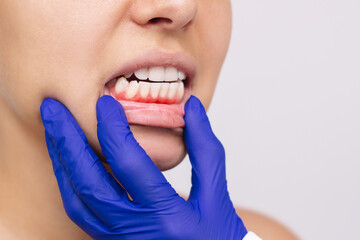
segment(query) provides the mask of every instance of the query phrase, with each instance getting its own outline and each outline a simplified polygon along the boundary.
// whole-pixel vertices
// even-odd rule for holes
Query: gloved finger
[[[211,194],[218,194],[226,189],[225,162],[225,152],[223,146],[213,132],[204,107],[199,99],[195,96],[191,96],[185,106],[185,117],[184,115],[185,124],[184,137],[186,146],[192,166],[192,187],[190,199],[199,197],[212,198]]]
[[[41,106],[41,114],[45,129],[50,138],[53,139],[54,145],[57,152],[60,156],[60,160],[68,174],[69,178],[76,193],[90,209],[94,212],[97,217],[105,223],[112,217],[112,214],[121,207],[120,204],[124,199],[128,200],[126,193],[115,180],[107,171],[89,145],[83,132],[80,127],[65,106],[53,99],[45,99]]]
[[[114,174],[133,199],[135,204],[139,203],[146,206],[154,206],[158,203],[166,204],[172,199],[179,197],[173,188],[172,188],[163,175],[143,149],[138,143],[134,137],[129,127],[125,113],[120,103],[110,96],[103,96],[98,100],[97,105],[98,133],[98,138],[100,142],[103,153],[106,157]]]
[[[82,201],[75,192],[73,188],[69,177],[64,167],[61,162],[60,157],[55,148],[55,140],[49,136],[50,135],[45,131],[45,137],[49,155],[52,160],[53,169],[57,180],[64,208],[69,218],[88,233],[89,235],[94,236],[106,228],[96,217],[86,205]]]

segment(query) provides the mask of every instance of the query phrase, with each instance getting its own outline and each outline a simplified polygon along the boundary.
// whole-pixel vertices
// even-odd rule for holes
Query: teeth
[[[173,67],[169,66],[171,67],[166,67],[165,70],[165,75],[164,77],[165,81],[174,81],[178,80],[178,72],[177,68]]]
[[[169,88],[168,93],[168,97],[169,99],[173,99],[175,96],[175,95],[177,92],[179,85],[179,83],[177,82],[173,82],[172,84],[171,82]]]
[[[147,80],[149,76],[149,72],[148,68],[144,68],[140,69],[134,72],[135,75],[138,79],[143,80]]]
[[[179,100],[183,100],[182,99],[184,96],[184,83],[181,81],[179,81],[179,86],[177,90],[177,96]]]
[[[159,95],[161,98],[165,98],[167,95],[169,87],[170,84],[168,83],[161,83],[161,86]]]
[[[178,79],[183,80],[187,79],[186,78],[186,77],[185,73],[179,70],[178,73]]]
[[[117,80],[115,87],[115,92],[118,93],[119,93],[126,90],[129,84],[129,82],[125,79],[127,78],[121,77]]]
[[[146,82],[139,82],[139,91],[140,95],[142,98],[146,98],[148,96],[150,89],[150,83]]]
[[[148,68],[144,68],[137,70],[133,73],[129,73],[124,75],[126,78],[130,78],[133,74],[140,80],[145,80],[149,79],[150,81],[159,82],[165,82],[163,81],[170,82],[179,80],[183,80],[187,79],[185,73],[172,66],[163,67],[161,66],[155,66]]]
[[[124,75],[117,79],[114,89],[116,94],[126,91],[125,94],[127,99],[134,98],[139,92],[139,96],[142,98],[152,97],[152,99],[163,98],[167,98],[171,100],[175,98],[181,100],[184,96],[185,89],[184,88],[184,83],[181,81],[186,79],[185,73],[172,66],[163,67],[161,66],[155,66],[148,68],[143,68],[138,70],[133,73],[124,74]],[[132,81],[128,80],[133,74],[140,80],[146,80],[148,79],[152,82],[140,81]]]
[[[135,97],[138,92],[141,98],[147,98],[150,94],[153,99],[157,99],[158,97],[162,98],[166,98],[171,100],[175,98],[181,101],[184,96],[184,82],[180,81],[168,83],[164,82],[160,83],[152,83],[140,81],[141,82],[135,81],[129,81],[124,77],[120,77],[117,81],[115,85],[115,91],[118,95],[118,93],[126,91],[126,98],[129,99]]]
[[[150,67],[149,70],[149,80],[152,81],[161,81],[159,82],[165,81],[165,71],[164,67]]]
[[[139,83],[136,81],[131,81],[128,86],[127,90],[126,91],[126,98],[128,98],[129,99],[134,97],[137,93],[139,89]]]
[[[151,83],[150,93],[152,98],[155,99],[158,97],[161,87],[161,83]]]
[[[134,73],[131,73],[123,75],[126,77],[124,78],[130,78],[133,74]]]

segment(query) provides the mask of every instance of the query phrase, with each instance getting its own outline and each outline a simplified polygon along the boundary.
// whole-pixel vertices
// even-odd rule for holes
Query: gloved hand
[[[68,216],[80,227],[94,239],[138,239],[142,240],[153,239],[183,239],[189,240],[214,239],[224,240],[241,239],[246,235],[247,231],[241,219],[237,216],[227,190],[227,183],[225,173],[225,154],[223,146],[213,133],[204,108],[199,100],[192,95],[185,107],[185,141],[192,166],[192,185],[190,198],[186,201],[179,196],[135,139],[130,129],[122,106],[110,96],[102,96],[97,103],[98,137],[104,154],[115,176],[121,185],[107,171],[87,142],[85,135],[69,111],[60,103],[52,99],[45,99],[41,106],[41,115],[45,129],[46,142],[60,190],[64,207]],[[132,196],[133,201],[129,200],[127,192]]]

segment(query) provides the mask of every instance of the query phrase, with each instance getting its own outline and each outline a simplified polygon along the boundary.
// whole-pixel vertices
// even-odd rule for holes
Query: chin
[[[135,137],[139,143],[145,150],[150,157],[158,168],[162,171],[168,170],[178,165],[184,158],[186,154],[186,150],[183,135],[183,128],[167,128],[155,127],[136,125],[129,125]]]
[[[158,168],[162,171],[165,171],[173,168],[179,164],[184,158],[186,154],[186,150],[185,145],[183,138],[183,128],[167,128],[147,126],[135,125],[130,125],[130,128],[133,133],[135,138],[144,149]],[[101,151],[100,145],[97,141],[95,144],[91,144],[92,140],[89,141],[93,148],[102,161],[105,162],[105,158]],[[106,167],[109,171],[109,167],[106,163]]]

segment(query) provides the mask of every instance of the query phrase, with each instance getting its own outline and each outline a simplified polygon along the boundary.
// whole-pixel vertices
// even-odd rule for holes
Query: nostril
[[[162,22],[165,23],[172,23],[172,20],[168,18],[158,17],[154,17],[156,18],[151,18],[153,19],[149,20],[150,21],[148,22],[153,24]]]

